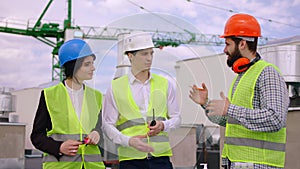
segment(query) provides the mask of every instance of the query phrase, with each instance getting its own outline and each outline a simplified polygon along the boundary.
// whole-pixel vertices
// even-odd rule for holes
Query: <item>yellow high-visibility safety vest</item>
[[[247,162],[267,165],[279,167],[283,168],[285,161],[286,128],[285,127],[276,132],[263,132],[253,131],[248,129],[241,125],[238,121],[234,119],[229,117],[226,124],[225,141],[222,156],[224,158],[226,157],[233,162]],[[240,80],[237,86],[233,96],[232,97],[232,92],[234,84],[237,79],[233,80],[228,96],[231,103],[232,104],[243,107],[253,109],[253,105],[252,104],[254,95],[254,91],[257,79],[265,67],[272,66],[279,71],[278,68],[271,64],[262,60],[260,60],[250,67],[245,73]]]
[[[80,119],[78,119],[77,115],[72,105],[71,100],[63,83],[59,83],[58,85],[45,89],[44,91],[47,108],[49,112],[52,124],[52,130],[48,131],[47,135],[52,138],[59,141],[65,141],[69,139],[78,140],[83,140],[91,131],[96,125],[98,118],[102,105],[102,94],[98,91],[91,88],[85,85],[84,94],[82,108]],[[103,159],[98,145],[80,145],[76,156],[67,156],[63,155],[58,162],[55,156],[45,153],[43,159],[43,169],[82,169],[83,165],[87,169],[95,168],[104,169]]]
[[[168,118],[167,111],[168,113],[167,102],[168,81],[164,78],[153,73],[150,82],[150,96],[148,109],[147,114],[147,119],[145,120],[142,116],[139,108],[135,102],[129,85],[129,81],[127,75],[121,77],[117,79],[112,82],[112,88],[114,97],[119,113],[119,118],[116,125],[117,129],[123,134],[127,136],[146,135],[149,130],[147,126],[147,121],[151,121],[152,118],[153,108],[155,112],[156,120],[164,120]],[[156,136],[150,137],[144,140],[154,147],[154,152],[151,153],[151,155],[156,157],[163,156],[172,156],[172,151],[169,142],[168,134],[165,132],[161,132]],[[139,151],[131,147],[118,146],[119,161],[137,159],[142,159],[147,157],[147,153]]]

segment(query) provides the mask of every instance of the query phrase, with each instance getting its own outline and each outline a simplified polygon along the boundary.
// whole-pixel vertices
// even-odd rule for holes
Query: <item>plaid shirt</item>
[[[283,78],[272,66],[267,66],[262,72],[257,80],[253,100],[253,109],[250,109],[230,104],[227,112],[227,116],[229,116],[239,121],[242,125],[248,129],[253,131],[268,132],[275,132],[286,126],[286,121],[289,103],[289,98],[287,88],[285,82]],[[211,121],[225,127],[227,118],[226,116],[207,116]],[[252,166],[247,168],[264,169],[278,169],[278,167],[274,167],[266,165],[258,164],[248,164]],[[236,88],[236,87],[244,73],[238,74],[238,76],[236,81],[234,85],[232,95]],[[231,163],[231,169],[238,168],[236,163]],[[228,159],[222,159],[224,165],[228,165]]]

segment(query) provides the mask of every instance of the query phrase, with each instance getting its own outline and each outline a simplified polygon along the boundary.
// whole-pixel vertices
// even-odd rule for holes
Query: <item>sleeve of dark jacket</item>
[[[32,143],[37,149],[55,156],[58,160],[60,157],[60,147],[62,143],[62,141],[56,141],[53,139],[47,136],[47,131],[51,131],[52,127],[50,116],[47,108],[45,100],[44,91],[42,91],[41,94],[38,107],[36,113],[33,125],[32,132],[30,138]]]

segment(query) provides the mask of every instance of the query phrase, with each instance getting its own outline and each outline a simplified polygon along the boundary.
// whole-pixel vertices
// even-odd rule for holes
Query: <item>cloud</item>
[[[1,65],[0,82],[1,82],[0,86],[3,85],[17,89],[31,87],[34,85],[47,81],[51,81],[51,49],[45,45],[43,45],[32,38],[28,37],[1,35],[4,38],[0,41],[1,45],[0,59]]]
[[[227,1],[223,0],[218,1],[206,0],[181,1],[167,0],[163,1],[157,0],[148,1],[140,0],[81,0],[79,1],[72,1],[72,24],[79,26],[92,26],[103,27],[108,25],[113,26],[128,27],[132,27],[140,29],[154,29],[159,28],[166,31],[178,31],[186,29],[199,33],[208,34],[221,34],[226,21],[233,13],[228,10],[248,13],[264,19],[258,19],[261,24],[263,35],[267,37],[272,37],[281,38],[293,36],[300,34],[300,29],[295,27],[300,27],[300,16],[298,11],[300,4],[300,0],[273,1],[245,0],[238,1],[230,0]],[[4,86],[19,88],[39,86],[39,84],[51,81],[52,48],[33,38],[19,35],[0,33],[0,86]],[[0,3],[0,27],[7,23],[2,21],[13,20],[23,24],[17,25],[23,29],[26,29],[29,22],[32,27],[41,14],[49,1],[44,1],[28,0],[24,1],[14,0],[2,0]],[[94,84],[105,86],[100,90],[104,91],[114,73],[117,60],[116,43],[99,42],[99,46],[96,45],[95,49],[99,56],[100,63]],[[61,29],[63,26],[63,20],[67,18],[67,5],[66,1],[53,1],[51,5],[43,18],[43,23],[59,23]],[[186,59],[187,55],[194,57],[190,50],[183,46],[176,48],[164,48],[166,53],[173,53],[177,59]],[[161,67],[167,71],[173,71],[167,64],[169,57],[162,59]],[[159,14],[163,14],[164,18],[160,18]],[[264,20],[271,18],[272,22]],[[147,16],[146,18],[138,16]],[[131,17],[135,19],[128,19]]]

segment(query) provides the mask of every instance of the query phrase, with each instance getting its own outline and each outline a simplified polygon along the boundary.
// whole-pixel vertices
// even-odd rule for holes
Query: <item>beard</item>
[[[238,48],[236,47],[233,53],[231,55],[229,52],[225,52],[227,53],[225,54],[229,56],[227,60],[227,63],[228,67],[232,67],[235,61],[242,57],[240,52]]]

